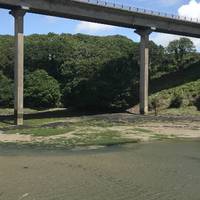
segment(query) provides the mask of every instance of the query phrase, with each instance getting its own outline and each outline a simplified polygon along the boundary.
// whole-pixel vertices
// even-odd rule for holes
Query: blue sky
[[[37,33],[45,34],[49,32],[62,33],[70,33],[75,34],[80,32],[81,33],[95,35],[112,35],[119,34],[124,35],[133,40],[138,42],[139,38],[134,32],[134,30],[122,28],[92,24],[74,20],[64,19],[45,16],[33,14],[26,14],[25,19],[25,34],[27,35]],[[200,17],[200,1],[196,0],[106,0],[110,2],[121,3],[137,7],[144,8],[152,10],[165,12],[175,14],[182,14],[187,15],[191,17],[196,13],[194,17]],[[7,10],[0,9],[0,34],[13,34],[13,17],[8,14],[9,11]],[[177,36],[155,33],[151,35],[151,39],[157,43],[166,46],[170,40],[178,38]],[[193,40],[198,49],[200,46],[200,41],[196,39]]]

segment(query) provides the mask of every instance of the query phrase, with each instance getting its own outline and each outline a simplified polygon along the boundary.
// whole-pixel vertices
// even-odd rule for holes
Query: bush
[[[13,86],[12,81],[5,76],[4,76],[2,72],[0,72],[0,107],[8,107],[12,105],[13,103]]]
[[[183,97],[182,96],[178,94],[179,95],[174,95],[174,96],[171,100],[170,104],[170,108],[180,108],[183,104]]]
[[[198,96],[195,100],[194,104],[197,108],[198,111],[200,111],[200,96]]]
[[[138,69],[136,61],[132,60],[129,56],[125,57],[124,56],[114,60],[108,62],[97,69],[93,66],[89,69],[88,65],[72,65],[70,70],[68,66],[68,76],[66,84],[63,90],[63,104],[67,107],[74,107],[80,109],[87,110],[106,111],[121,110],[129,108],[133,101],[131,100],[132,94],[131,87],[134,81],[134,77],[137,72],[136,70]],[[70,76],[72,77],[69,83]],[[79,70],[81,73],[79,74]],[[67,68],[67,66],[64,67]]]
[[[159,111],[159,107],[160,109],[162,102],[161,104],[161,99],[157,96],[156,96],[152,98],[150,102],[149,108],[150,110],[154,110],[155,114],[155,116],[157,116]]]
[[[28,74],[25,78],[25,88],[24,92],[25,106],[32,108],[50,108],[57,107],[59,104],[61,95],[60,90],[60,88],[58,82],[53,77],[49,76],[47,72],[43,70],[37,70],[32,73]]]

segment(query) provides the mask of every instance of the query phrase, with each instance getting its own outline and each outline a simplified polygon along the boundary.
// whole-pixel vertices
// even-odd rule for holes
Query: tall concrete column
[[[135,31],[135,32],[140,35],[141,39],[140,44],[140,95],[139,93],[140,99],[140,114],[148,114],[148,99],[149,81],[149,36],[151,32],[149,29],[139,29]]]
[[[21,9],[15,9],[17,10],[13,10],[9,13],[14,17],[15,23],[15,55],[14,78],[14,109],[15,121],[16,125],[23,125],[23,100],[24,80],[24,19],[25,11]]]

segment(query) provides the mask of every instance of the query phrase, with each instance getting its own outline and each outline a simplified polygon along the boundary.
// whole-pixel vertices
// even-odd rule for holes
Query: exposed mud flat
[[[25,123],[25,125],[18,127],[10,125],[0,128],[0,144],[15,144],[21,146],[38,146],[47,148],[51,148],[80,149],[94,149],[113,145],[130,143],[147,142],[158,140],[169,140],[196,139],[194,140],[200,139],[200,116],[143,116],[134,114],[122,113],[114,113],[112,114],[102,114],[77,117],[68,117],[60,119],[32,121],[32,124]]]
[[[49,143],[53,143],[53,141],[61,140],[80,139],[86,137],[90,137],[96,133],[102,134],[107,131],[108,132],[116,133],[116,136],[119,132],[122,139],[134,139],[137,141],[146,142],[154,140],[167,139],[200,139],[200,122],[190,122],[192,123],[184,122],[179,122],[174,123],[170,122],[166,123],[167,122],[147,122],[145,123],[133,124],[117,125],[109,127],[99,127],[97,126],[79,127],[72,131],[61,134],[50,136],[44,136],[46,137],[39,136],[35,136],[27,134],[18,134],[20,133],[12,134],[5,134],[2,130],[0,133],[0,142],[9,142],[18,143],[22,142],[25,143],[44,142]],[[54,122],[53,124],[50,124],[44,125],[48,127],[54,126]],[[64,123],[56,123],[57,127],[58,126]]]
[[[49,151],[16,149],[12,149],[5,147],[0,147],[0,200],[17,200],[21,199],[30,200],[103,200],[128,200],[132,199],[137,200],[152,200],[156,199],[163,200],[200,200],[200,192],[199,188],[200,182],[200,177],[199,173],[200,165],[200,141],[180,142],[164,141],[166,142],[156,142],[144,144],[132,144],[127,146],[117,147],[112,147],[104,149],[88,151],[67,151],[55,150]]]

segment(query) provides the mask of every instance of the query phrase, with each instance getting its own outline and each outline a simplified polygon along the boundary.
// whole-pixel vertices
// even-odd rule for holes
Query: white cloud
[[[94,33],[98,33],[104,31],[111,30],[115,27],[108,25],[107,25],[96,23],[81,21],[83,22],[81,22],[77,25],[75,31],[76,29],[76,32]]]
[[[187,4],[181,6],[178,10],[179,15],[193,18],[200,18],[200,2],[198,2],[195,0],[189,0],[191,1]]]
[[[52,16],[45,16],[45,20],[46,18],[48,22],[53,23],[58,22],[61,18],[56,17]]]
[[[152,39],[156,44],[161,45],[165,47],[170,43],[168,42],[170,42],[174,40],[182,38],[180,37],[182,36],[173,35],[169,34],[157,33],[155,35],[151,37],[151,41]]]
[[[179,39],[184,36],[173,35],[169,34],[164,34],[158,33],[151,37],[151,38],[155,43],[161,45],[165,47],[172,41],[178,39]],[[200,49],[200,39],[188,37],[191,41],[193,41],[194,44],[199,51]]]
[[[200,2],[198,2],[195,0],[189,0],[191,1],[187,4],[183,5],[178,9],[178,13],[180,16],[184,16],[192,18],[199,18],[200,20]],[[157,34],[159,33],[155,34],[150,38],[157,44],[159,44],[166,47],[169,43],[170,42],[177,39],[179,39],[184,36],[182,36],[167,34]],[[200,39],[187,37],[191,40],[192,40],[197,49],[200,50]]]

